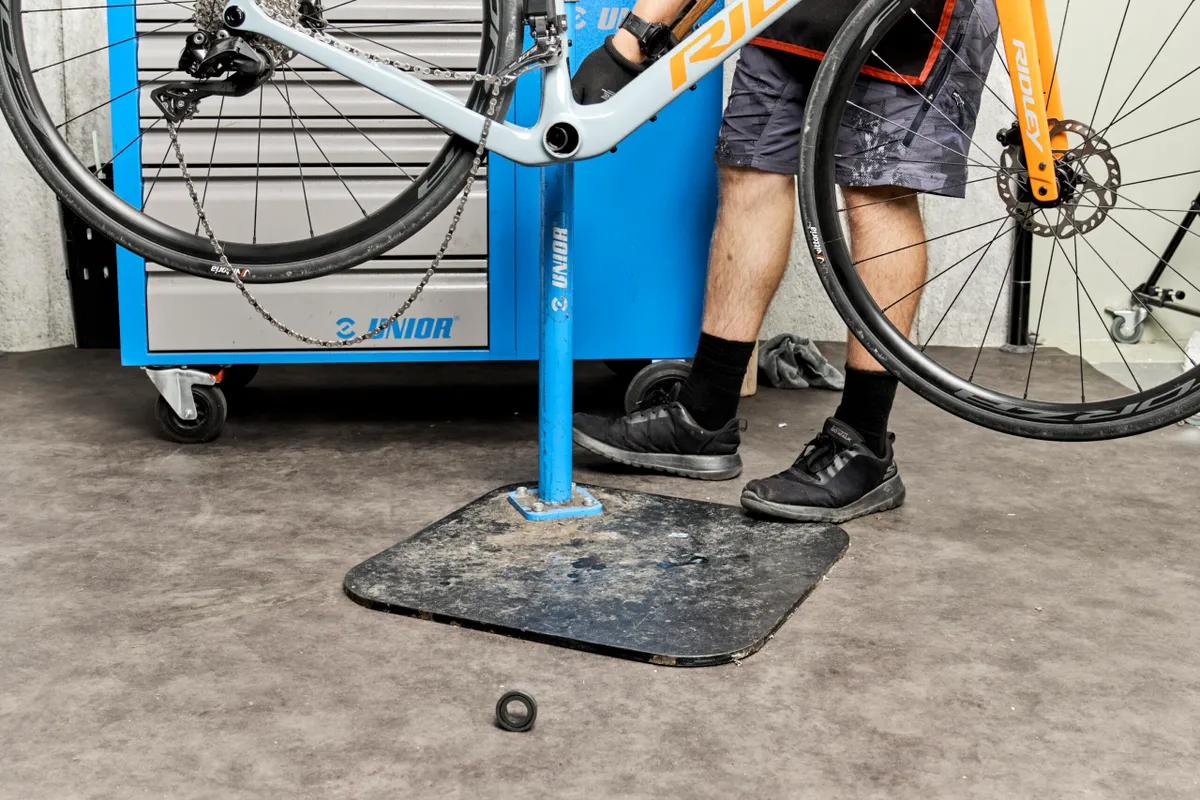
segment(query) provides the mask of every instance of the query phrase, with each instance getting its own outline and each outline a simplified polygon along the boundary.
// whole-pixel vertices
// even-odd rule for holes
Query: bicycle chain
[[[248,289],[238,272],[230,262],[212,229],[194,184],[178,139],[178,128],[171,120],[166,121],[171,144],[199,220],[219,261],[241,294],[266,322],[289,337],[309,345],[327,348],[344,348],[365,342],[386,330],[404,315],[417,300],[438,269],[452,241],[486,153],[486,145],[498,104],[501,87],[510,79],[509,75],[485,75],[475,72],[447,70],[435,67],[407,63],[375,55],[346,44],[320,31],[303,29],[299,23],[298,3],[287,0],[259,0],[260,4],[274,19],[344,51],[372,61],[385,64],[400,71],[436,78],[480,82],[490,87],[489,100],[484,116],[482,133],[463,189],[446,235],[426,272],[406,301],[391,315],[371,330],[345,340],[329,340],[312,337],[294,330],[280,321],[264,307]],[[202,2],[196,2],[197,22],[201,19]],[[206,5],[224,5],[220,0],[207,0]]]

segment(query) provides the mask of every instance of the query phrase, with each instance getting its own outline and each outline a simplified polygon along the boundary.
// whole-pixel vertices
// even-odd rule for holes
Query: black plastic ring
[[[535,723],[537,715],[537,703],[529,693],[517,690],[512,690],[504,694],[496,704],[496,721],[498,726],[507,731],[516,732],[525,732],[531,730]],[[524,715],[511,715],[508,710],[508,705],[514,702],[524,705],[526,711]]]

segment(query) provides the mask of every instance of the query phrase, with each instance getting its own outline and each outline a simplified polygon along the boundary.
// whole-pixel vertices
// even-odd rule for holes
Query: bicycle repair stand
[[[539,484],[534,488],[508,486],[495,490],[350,570],[344,581],[345,592],[356,602],[371,608],[573,648],[672,666],[711,665],[742,659],[758,650],[795,610],[847,548],[847,534],[831,525],[799,525],[753,520],[739,508],[625,490],[578,486],[572,482],[572,273],[574,165],[569,163],[543,168],[541,180],[542,241],[539,388]]]

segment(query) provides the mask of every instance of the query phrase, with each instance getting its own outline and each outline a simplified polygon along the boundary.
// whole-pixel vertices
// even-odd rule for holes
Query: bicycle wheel
[[[808,244],[821,281],[852,332],[877,359],[918,395],[969,421],[1006,433],[1053,440],[1115,439],[1165,426],[1200,410],[1200,369],[1185,349],[1195,319],[1164,308],[1142,284],[1190,207],[1200,163],[1195,137],[1200,103],[1200,64],[1193,44],[1200,34],[1200,11],[1192,0],[1157,3],[1154,14],[1131,14],[1131,0],[1048,3],[1057,56],[1048,80],[1061,88],[1066,118],[1051,123],[1069,142],[1054,154],[1063,197],[1056,203],[1038,204],[1029,189],[1005,58],[996,41],[996,7],[988,0],[959,0],[950,28],[923,14],[919,0],[867,0],[860,4],[831,47],[815,81],[803,128],[809,133],[800,150],[798,193]],[[850,224],[919,190],[966,195],[967,200],[922,196],[923,235],[897,246],[854,247]],[[902,28],[924,32],[942,51],[924,84],[906,82],[885,54],[884,37]],[[925,248],[930,266],[923,281],[874,300],[859,273],[916,247]],[[880,163],[917,187],[848,208],[839,186],[876,173]],[[1114,338],[1104,305],[1131,306],[1144,314],[1156,342],[1141,360],[1128,340]],[[1195,273],[1179,259],[1165,267],[1163,282],[1177,288],[1166,300],[1198,288]],[[1022,328],[1021,307],[1027,300],[1029,347],[1003,349],[1006,315]],[[902,302],[912,303],[924,293],[911,339],[888,319]],[[887,77],[891,100],[872,106],[868,92]],[[889,104],[921,110],[917,117],[888,111]],[[919,186],[933,168],[935,188]],[[960,138],[961,146],[947,145],[947,131]]]
[[[242,269],[247,284],[303,280],[341,271],[395,248],[439,215],[463,188],[477,148],[305,59],[282,57],[267,80],[243,96],[212,96],[201,99],[197,113],[179,125],[180,141],[190,164],[198,193],[231,262]],[[197,30],[194,0],[13,0],[0,6],[4,67],[0,80],[0,108],[34,168],[68,206],[114,241],[158,264],[190,274],[221,279],[224,273],[200,228],[152,92],[167,83],[192,79],[178,67],[181,50]],[[514,61],[521,43],[520,4],[465,0],[439,5],[342,0],[322,13],[319,3],[296,1],[302,18],[324,20],[324,32],[352,46],[407,63],[487,74]],[[487,109],[489,89],[477,82],[441,81],[442,86],[479,112]],[[129,203],[96,175],[115,171]],[[497,113],[503,115],[512,87],[502,93]],[[212,3],[199,10],[212,17]]]

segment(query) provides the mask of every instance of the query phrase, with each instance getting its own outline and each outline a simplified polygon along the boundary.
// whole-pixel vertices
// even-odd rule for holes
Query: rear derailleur
[[[168,83],[153,91],[151,97],[169,122],[177,124],[194,115],[201,99],[216,95],[239,97],[249,93],[272,77],[277,65],[273,55],[247,38],[221,29],[215,33],[200,30],[189,35],[179,61],[179,69],[198,80]]]

